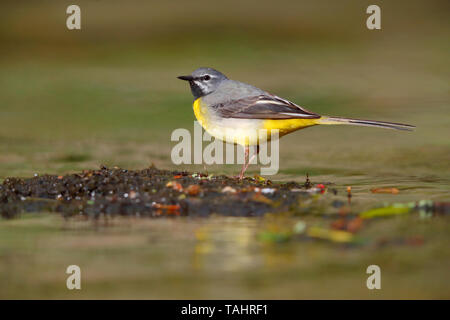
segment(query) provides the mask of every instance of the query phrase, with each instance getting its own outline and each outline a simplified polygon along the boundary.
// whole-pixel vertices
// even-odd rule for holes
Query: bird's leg
[[[244,174],[248,166],[248,163],[247,163],[249,156],[249,146],[245,146],[244,149],[245,147],[244,163],[242,169],[240,173],[239,178],[241,181],[244,177]]]
[[[245,158],[249,160],[248,161],[245,165],[245,162],[241,171],[240,178],[242,181],[245,172],[247,169],[249,165],[253,160],[259,153],[260,149],[258,144],[256,147],[256,153],[253,154],[250,159],[248,159],[249,155],[249,148],[247,145],[245,148]]]
[[[245,167],[244,171],[246,171],[249,165],[258,154],[259,152],[259,146],[257,146],[256,149],[256,153],[253,154],[248,161]]]

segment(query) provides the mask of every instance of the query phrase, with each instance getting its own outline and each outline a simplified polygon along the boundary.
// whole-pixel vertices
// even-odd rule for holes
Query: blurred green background
[[[80,1],[83,29],[70,31],[66,28],[66,9],[73,1],[2,1],[0,15],[0,181],[8,176],[30,176],[36,173],[66,173],[95,168],[102,164],[141,169],[153,163],[162,168],[203,170],[203,166],[174,166],[170,159],[170,133],[178,127],[193,129],[192,96],[185,82],[177,80],[176,76],[188,73],[201,66],[216,68],[232,78],[247,82],[293,101],[317,113],[415,124],[418,129],[412,133],[357,127],[319,126],[288,135],[280,141],[280,173],[272,179],[301,181],[308,171],[315,181],[333,181],[338,187],[355,186],[355,194],[371,204],[386,201],[444,200],[449,198],[450,175],[449,42],[449,1],[376,1],[381,8],[382,30],[371,31],[366,28],[366,9],[373,1],[131,1]],[[128,249],[146,245],[147,238],[130,233],[131,239],[119,252],[95,244],[95,231],[92,242],[78,246],[74,237],[66,244],[86,259],[86,264],[109,264],[108,257],[120,264],[128,254],[140,269],[133,281],[123,281],[120,295],[110,282],[127,267],[109,267],[111,278],[101,278],[95,292],[84,291],[79,297],[159,297],[156,291],[149,292],[149,287],[166,288],[161,297],[228,298],[256,297],[260,298],[341,297],[330,293],[329,288],[347,283],[349,288],[342,297],[372,297],[365,287],[364,263],[378,254],[387,262],[399,252],[355,253],[353,269],[338,265],[343,257],[332,248],[305,257],[311,264],[299,258],[306,248],[299,246],[254,256],[243,250],[241,256],[234,256],[232,272],[213,264],[218,274],[190,271],[150,276],[147,267],[152,264],[143,250],[143,263],[137,251],[133,256]],[[63,249],[48,244],[56,242],[64,243],[67,238],[54,218],[0,222],[3,233],[0,268],[1,297],[73,297],[70,292],[56,289],[61,284],[51,276],[66,262]],[[437,242],[415,255],[408,251],[400,264],[391,263],[398,286],[383,297],[448,297],[449,274],[448,221],[431,223],[437,229],[419,229],[428,234],[438,234]],[[286,263],[279,268],[290,271],[277,283],[273,266],[250,273],[242,259],[257,260],[264,256],[280,259]],[[184,248],[175,243],[173,227],[166,234],[167,222],[153,222],[161,226],[159,244],[170,243],[183,252],[193,250],[188,241]],[[368,188],[378,186],[396,186],[402,191],[400,197],[368,195]],[[256,221],[235,222],[231,224],[229,239],[235,239],[233,229],[253,234]],[[24,263],[32,261],[36,270],[50,270],[41,278],[20,276]],[[172,263],[192,265],[182,258],[172,260],[158,249],[158,271]],[[297,286],[292,277],[306,270],[311,274],[306,286]],[[204,223],[216,228],[218,221],[187,223],[185,237],[192,239],[189,231]],[[238,166],[208,167],[209,172],[237,173]],[[224,295],[212,288],[226,285],[216,282],[218,275],[230,278]],[[339,270],[325,285],[322,276],[331,270]],[[416,280],[417,290],[399,288]],[[346,270],[363,270],[356,280]],[[405,221],[399,229],[407,231],[412,221]],[[104,261],[91,260],[97,251]],[[436,264],[423,271],[430,258]],[[250,174],[259,172],[257,166],[250,166]],[[407,270],[423,270],[421,277]],[[230,243],[232,251],[242,244]],[[193,282],[205,286],[192,289]],[[147,278],[148,286],[138,287]],[[278,289],[285,286],[283,295]]]

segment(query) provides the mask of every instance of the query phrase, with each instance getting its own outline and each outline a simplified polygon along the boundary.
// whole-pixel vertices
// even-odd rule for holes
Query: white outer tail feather
[[[352,125],[362,126],[375,127],[384,128],[398,130],[411,131],[415,129],[415,126],[410,125],[406,124],[378,121],[369,120],[355,119],[350,118],[332,117],[324,116],[317,120],[319,124],[334,125],[341,125],[339,124]]]

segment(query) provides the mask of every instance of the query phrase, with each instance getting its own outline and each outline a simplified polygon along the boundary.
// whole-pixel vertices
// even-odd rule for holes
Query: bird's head
[[[228,79],[227,77],[220,72],[214,69],[210,68],[198,68],[193,72],[189,75],[183,76],[179,76],[178,79],[189,81],[190,87],[193,95],[195,99],[204,96],[213,92],[217,89],[221,82]]]

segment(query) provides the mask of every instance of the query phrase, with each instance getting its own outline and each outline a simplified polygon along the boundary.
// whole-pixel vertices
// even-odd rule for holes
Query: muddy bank
[[[0,212],[3,217],[10,218],[25,212],[38,212],[45,211],[58,212],[66,216],[78,215],[95,218],[103,215],[143,216],[147,217],[170,216],[207,216],[214,214],[233,216],[259,216],[269,212],[279,212],[294,209],[301,199],[324,191],[324,186],[315,187],[308,181],[304,184],[292,182],[280,184],[276,184],[260,177],[247,178],[242,181],[226,176],[217,176],[181,171],[172,171],[162,170],[152,167],[142,170],[127,170],[115,167],[109,168],[103,166],[98,170],[91,170],[63,176],[49,175],[36,176],[28,179],[6,178],[0,186]]]

